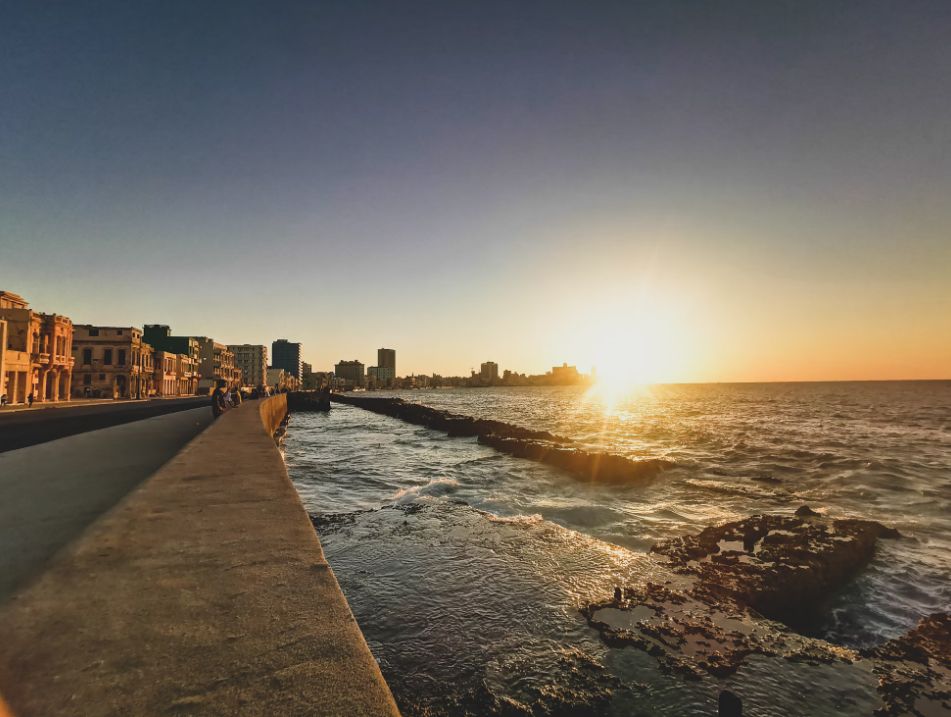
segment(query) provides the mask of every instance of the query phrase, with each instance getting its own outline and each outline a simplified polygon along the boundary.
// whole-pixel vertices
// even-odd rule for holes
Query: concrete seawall
[[[398,715],[396,706],[332,572],[270,435],[287,412],[284,395],[260,402],[249,402],[222,417],[57,557],[48,571],[0,608],[0,692],[17,717],[66,714],[107,715]]]

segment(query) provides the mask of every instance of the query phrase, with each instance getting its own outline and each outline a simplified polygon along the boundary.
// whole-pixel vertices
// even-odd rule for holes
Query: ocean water
[[[318,526],[324,550],[402,710],[408,715],[493,714],[715,714],[716,692],[725,685],[742,695],[746,715],[870,714],[875,705],[874,678],[863,666],[787,664],[779,676],[765,659],[753,658],[729,679],[691,682],[660,672],[653,659],[636,650],[605,647],[577,611],[582,605],[609,598],[614,586],[644,581],[658,568],[646,551],[657,541],[760,512],[790,513],[804,503],[831,515],[874,519],[899,529],[902,539],[882,542],[870,567],[826,605],[819,636],[850,647],[865,647],[906,631],[922,616],[951,607],[951,382],[689,385],[652,387],[611,405],[581,387],[439,390],[385,393],[469,416],[488,417],[565,435],[590,448],[635,457],[664,457],[675,465],[650,481],[627,486],[588,485],[554,468],[500,454],[472,439],[453,438],[352,407],[336,405],[329,414],[294,414],[286,437],[285,456],[291,477]]]

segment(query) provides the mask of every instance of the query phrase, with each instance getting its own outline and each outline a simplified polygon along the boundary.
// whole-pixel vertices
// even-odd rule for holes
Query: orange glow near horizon
[[[676,299],[645,287],[624,295],[614,292],[577,311],[574,324],[572,354],[578,357],[579,368],[594,372],[596,380],[590,394],[611,405],[647,385],[682,380],[695,366],[699,357],[698,334],[687,319],[683,307]]]

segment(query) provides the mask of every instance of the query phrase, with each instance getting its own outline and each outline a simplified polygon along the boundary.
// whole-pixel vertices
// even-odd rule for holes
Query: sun
[[[602,316],[591,324],[590,359],[595,381],[590,394],[608,405],[614,405],[653,384],[674,380],[689,355],[685,333],[679,323],[663,312],[655,311],[638,314],[614,311]]]

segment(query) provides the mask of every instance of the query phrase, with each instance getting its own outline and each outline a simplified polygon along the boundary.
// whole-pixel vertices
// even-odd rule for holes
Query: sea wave
[[[432,479],[423,485],[414,486],[401,489],[392,497],[393,504],[402,505],[418,501],[422,497],[441,497],[455,492],[459,487],[459,483],[456,479],[442,477]]]
[[[544,521],[543,516],[539,514],[504,516],[497,515],[487,512],[482,513],[492,523],[506,524],[520,526],[536,525]]]
[[[571,545],[581,534],[643,552],[655,542],[702,530],[704,526],[761,512],[788,512],[805,503],[833,515],[874,519],[899,529],[908,538],[891,545],[834,605],[828,631],[842,644],[861,645],[877,636],[891,636],[909,630],[922,615],[951,606],[947,577],[951,559],[951,478],[946,469],[951,462],[951,384],[886,384],[658,387],[606,414],[598,403],[582,400],[581,391],[528,389],[414,391],[400,396],[453,414],[551,432],[572,440],[556,449],[578,448],[594,462],[603,454],[615,454],[633,462],[645,457],[672,461],[647,479],[613,483],[573,479],[557,465],[510,455],[473,440],[462,440],[387,416],[340,404],[328,417],[295,416],[288,440],[288,469],[310,511],[339,514],[360,509],[448,511],[458,519],[466,506],[493,513],[484,520],[493,530],[475,532],[494,552],[499,534],[519,547],[529,531],[540,540],[561,535],[548,527],[577,531],[564,539]],[[366,538],[344,525],[331,539],[348,549]],[[421,548],[428,567],[429,540],[444,540],[447,536],[434,532]],[[466,557],[473,537],[465,533],[457,546]],[[454,541],[458,535],[450,521],[444,526]],[[321,530],[322,537],[336,525],[328,520]],[[910,564],[907,576],[899,567]]]

